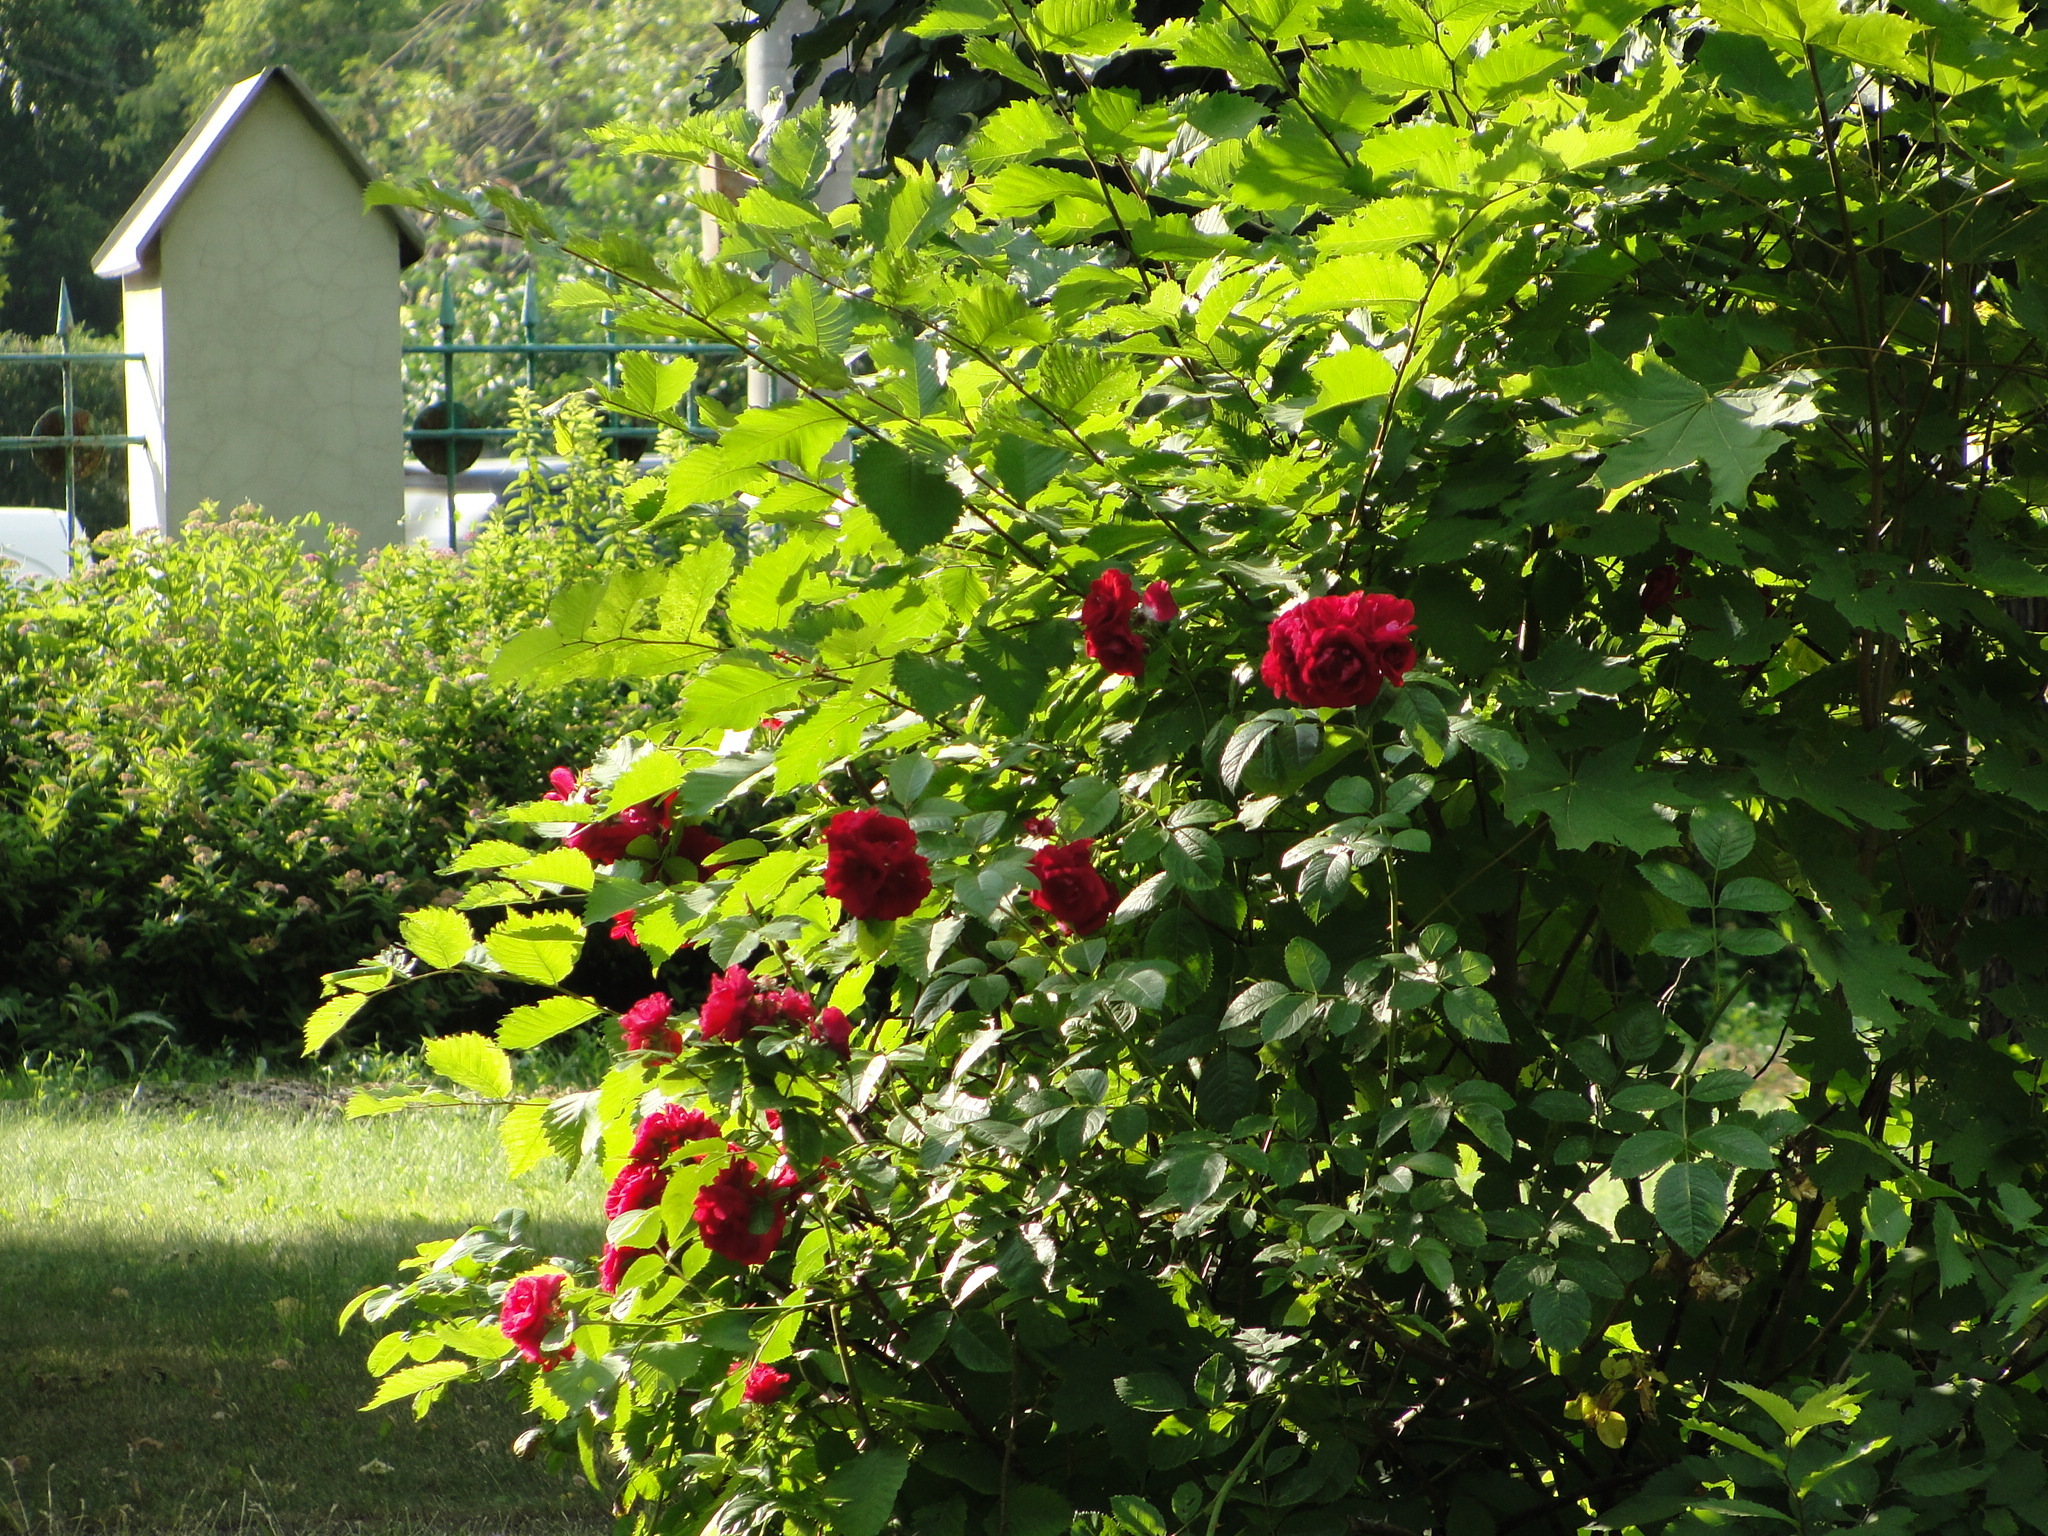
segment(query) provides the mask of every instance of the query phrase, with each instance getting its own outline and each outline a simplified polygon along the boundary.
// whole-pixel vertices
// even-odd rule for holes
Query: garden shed
[[[144,440],[129,450],[130,525],[171,533],[200,502],[257,503],[277,517],[314,511],[357,530],[368,548],[397,538],[403,498],[399,272],[422,254],[420,233],[398,209],[364,210],[362,195],[374,172],[294,72],[278,65],[229,87],[208,107],[94,257],[95,273],[122,281],[130,432]]]

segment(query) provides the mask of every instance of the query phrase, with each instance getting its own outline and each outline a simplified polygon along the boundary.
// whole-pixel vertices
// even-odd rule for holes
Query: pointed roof
[[[93,257],[93,273],[104,278],[122,278],[142,269],[147,250],[212,157],[254,101],[272,85],[285,92],[343,160],[361,187],[367,187],[376,177],[367,161],[296,73],[288,67],[276,64],[223,90],[200,116]],[[386,205],[375,210],[390,220],[398,235],[402,268],[419,259],[425,249],[419,229],[403,211]]]

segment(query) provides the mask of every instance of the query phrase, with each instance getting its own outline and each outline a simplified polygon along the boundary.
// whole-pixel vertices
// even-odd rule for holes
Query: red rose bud
[[[668,1025],[674,1003],[665,992],[649,995],[633,1005],[620,1019],[621,1027],[628,1051],[661,1053],[660,1059],[672,1060],[681,1049],[682,1041],[679,1031]]]
[[[747,1404],[761,1406],[771,1405],[783,1396],[792,1378],[768,1365],[756,1365],[748,1372],[742,1394],[742,1401]],[[741,1369],[737,1362],[733,1369]]]
[[[641,942],[637,933],[636,914],[629,909],[614,916],[609,935],[612,940],[625,942],[636,948],[640,947]]]
[[[597,865],[609,865],[624,857],[629,846],[641,837],[651,837],[659,841],[665,839],[671,827],[670,806],[674,796],[636,804],[606,819],[579,827],[564,839],[566,845],[584,852]]]
[[[1357,593],[1308,599],[1281,613],[1270,625],[1268,650],[1261,668],[1262,679],[1276,695],[1295,703],[1316,707],[1340,707],[1370,703],[1385,681],[1401,687],[1405,673],[1415,665],[1416,651],[1407,638],[1413,631],[1413,603],[1384,594]]]
[[[1112,885],[1095,869],[1092,859],[1092,838],[1041,848],[1028,865],[1041,887],[1031,895],[1032,904],[1055,918],[1068,933],[1081,938],[1098,931],[1114,912],[1120,898]]]
[[[541,1349],[548,1332],[562,1319],[558,1301],[566,1276],[559,1272],[523,1275],[513,1280],[504,1294],[499,1325],[501,1333],[515,1345],[522,1356],[530,1362],[541,1364],[544,1371],[552,1368],[556,1360]]]
[[[615,1294],[633,1263],[653,1250],[640,1248],[621,1247],[608,1243],[603,1248],[599,1268],[600,1288],[608,1294]]]
[[[1179,616],[1180,610],[1172,596],[1168,583],[1163,579],[1153,581],[1144,589],[1139,599],[1139,607],[1147,619],[1161,625],[1170,624]]]
[[[575,771],[566,767],[557,767],[550,771],[549,777],[552,788],[542,798],[549,801],[566,802],[574,798],[578,785],[578,776]]]
[[[1081,619],[1087,654],[1108,672],[1137,678],[1143,672],[1145,648],[1131,628],[1130,614],[1140,601],[1127,575],[1119,569],[1109,568],[1094,580],[1084,600]]]
[[[718,1123],[700,1111],[668,1104],[646,1117],[640,1124],[628,1158],[633,1162],[659,1164],[664,1162],[682,1147],[694,1142],[721,1138],[722,1131]]]
[[[603,1211],[607,1222],[624,1213],[651,1209],[659,1205],[668,1181],[667,1171],[651,1163],[629,1162],[618,1173],[605,1197]]]
[[[742,1157],[726,1168],[696,1194],[693,1213],[702,1241],[714,1254],[744,1265],[761,1265],[769,1259],[785,1228],[786,1212],[783,1194],[760,1177],[756,1164]]]
[[[827,1007],[810,1025],[810,1038],[843,1060],[850,1059],[850,1041],[853,1025],[845,1014],[837,1008]]]
[[[780,1138],[783,1122],[781,1112],[774,1108],[767,1108],[763,1114],[770,1132]]]
[[[1677,566],[1666,564],[1657,567],[1650,572],[1640,590],[1639,597],[1641,611],[1645,617],[1655,619],[1668,611],[1674,598],[1680,595],[1683,573]]]
[[[709,862],[711,856],[726,845],[726,841],[700,826],[692,826],[683,830],[678,839],[676,851],[698,868],[700,877],[708,879],[717,866]]]
[[[838,813],[827,827],[824,834],[828,852],[824,880],[826,896],[840,901],[847,916],[874,921],[886,921],[911,916],[931,890],[929,862],[917,851],[915,835],[907,821],[875,810],[855,810]]]

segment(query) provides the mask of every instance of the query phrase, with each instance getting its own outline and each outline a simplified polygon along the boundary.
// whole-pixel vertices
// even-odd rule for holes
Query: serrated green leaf
[[[425,1391],[442,1386],[470,1373],[472,1368],[468,1361],[456,1359],[434,1361],[409,1367],[384,1378],[379,1384],[375,1394],[361,1411],[368,1412],[392,1402],[412,1398]]]
[[[1698,1256],[1718,1232],[1727,1219],[1727,1181],[1725,1175],[1708,1163],[1674,1163],[1660,1175],[1652,1191],[1652,1211],[1664,1233],[1687,1255]]]
[[[1637,869],[1649,884],[1660,893],[1681,906],[1689,908],[1705,908],[1713,905],[1713,898],[1706,884],[1697,873],[1680,865],[1661,860],[1652,860],[1638,864]]]
[[[314,1055],[350,1022],[356,1013],[369,1002],[371,994],[360,992],[345,992],[327,1000],[311,1013],[304,1026],[304,1055]]]
[[[510,1056],[483,1035],[471,1033],[432,1038],[423,1045],[423,1054],[428,1068],[457,1084],[485,1097],[498,1098],[508,1096],[512,1092],[513,1080]]]
[[[885,439],[866,437],[854,448],[852,478],[855,492],[903,554],[910,556],[945,538],[960,519],[965,500],[947,476],[944,467],[925,460]]]
[[[580,998],[555,996],[515,1008],[506,1014],[496,1032],[497,1043],[506,1049],[521,1050],[529,1049],[588,1021],[602,1011],[597,1005]]]
[[[584,944],[585,930],[578,920],[567,915],[523,913],[506,918],[490,932],[485,941],[486,950],[508,974],[523,980],[549,986],[559,983],[573,968]]]

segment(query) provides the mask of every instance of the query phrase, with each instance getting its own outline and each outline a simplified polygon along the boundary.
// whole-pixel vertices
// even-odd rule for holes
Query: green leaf
[[[486,1097],[499,1098],[510,1095],[513,1085],[511,1061],[507,1053],[481,1034],[465,1033],[429,1039],[422,1048],[427,1067],[458,1085]]]
[[[1774,1166],[1775,1160],[1768,1144],[1758,1132],[1742,1125],[1721,1121],[1694,1133],[1692,1137],[1694,1145],[1721,1159],[1738,1167],[1754,1169],[1768,1169]]]
[[[508,1174],[514,1179],[523,1177],[554,1153],[546,1122],[547,1103],[531,1102],[511,1107],[499,1124],[499,1138],[506,1158]]]
[[[1818,411],[1808,392],[1815,375],[1792,372],[1764,386],[1710,391],[1648,352],[1637,355],[1632,368],[1595,345],[1590,362],[1568,368],[1537,370],[1533,389],[1563,400],[1583,412],[1578,420],[1552,430],[1553,436],[1576,447],[1603,447],[1607,454],[1593,481],[1607,492],[1601,509],[1611,508],[1632,490],[1666,474],[1701,464],[1707,469],[1713,506],[1743,506],[1749,484],[1788,437],[1774,428],[1812,421]]]
[[[1298,936],[1288,941],[1285,952],[1285,963],[1290,978],[1301,991],[1313,993],[1322,989],[1330,974],[1330,962],[1326,953],[1310,939]]]
[[[530,859],[505,871],[506,878],[530,883],[558,885],[566,889],[588,891],[595,880],[594,868],[588,856],[580,850],[564,846],[546,850]]]
[[[361,992],[344,992],[325,1001],[311,1013],[304,1026],[304,1055],[314,1055],[350,1022],[356,1013],[368,1003],[372,994]]]
[[[597,1005],[580,998],[555,996],[515,1008],[506,1014],[496,1032],[497,1044],[513,1050],[530,1049],[595,1017],[602,1011]]]
[[[1683,866],[1660,860],[1639,863],[1637,869],[1654,889],[1679,905],[1688,908],[1706,908],[1713,905],[1712,895],[1699,875]]]
[[[1181,1383],[1173,1377],[1158,1371],[1143,1371],[1114,1379],[1114,1389],[1118,1398],[1127,1406],[1143,1412],[1164,1414],[1178,1411],[1189,1407],[1189,1396]]]
[[[1652,1193],[1652,1211],[1664,1233],[1688,1256],[1699,1256],[1727,1219],[1727,1178],[1721,1171],[1706,1162],[1674,1163],[1657,1180]]]
[[[1224,856],[1214,837],[1201,827],[1182,827],[1171,832],[1162,850],[1162,864],[1180,888],[1191,891],[1202,891],[1215,888],[1220,883],[1224,868]]]
[[[1616,1151],[1609,1166],[1610,1173],[1617,1179],[1637,1179],[1652,1173],[1677,1157],[1684,1149],[1684,1138],[1671,1131],[1655,1129],[1637,1133],[1626,1139]]]
[[[441,869],[440,873],[449,875],[477,870],[496,869],[523,862],[533,857],[535,849],[502,840],[488,840],[466,849],[452,861]]]
[[[1591,1298],[1585,1290],[1571,1279],[1558,1278],[1552,1284],[1539,1288],[1531,1295],[1527,1304],[1532,1324],[1540,1341],[1549,1349],[1563,1351],[1574,1349],[1584,1342],[1591,1325]]]
[[[897,1495],[909,1468],[909,1458],[891,1448],[876,1446],[863,1452],[851,1463],[831,1475],[824,1484],[824,1494],[830,1508],[829,1519],[833,1536],[879,1536],[891,1517]]]
[[[485,949],[508,974],[520,979],[551,987],[561,981],[575,965],[583,945],[586,930],[577,919],[563,914],[514,914],[497,925],[485,940]]]
[[[1079,627],[1069,622],[1048,619],[1026,631],[984,630],[963,648],[962,660],[989,704],[1009,731],[1022,733],[1045,696],[1048,678],[1064,670],[1073,657]]]
[[[409,1367],[384,1378],[379,1384],[374,1397],[360,1410],[367,1412],[393,1402],[414,1397],[430,1389],[442,1386],[470,1373],[472,1366],[461,1358],[429,1362]]]
[[[1880,1185],[1872,1188],[1865,1197],[1865,1224],[1873,1237],[1888,1248],[1896,1249],[1906,1241],[1910,1228],[1910,1210],[1897,1193],[1889,1187]]]
[[[1747,816],[1732,807],[1719,806],[1694,812],[1689,827],[1695,851],[1715,871],[1724,871],[1741,863],[1753,850],[1756,838],[1756,826]]]
[[[400,922],[401,938],[406,947],[424,963],[437,970],[451,969],[461,964],[475,941],[468,921],[461,913],[442,907],[429,907],[404,914]]]
[[[1497,1001],[1491,993],[1478,986],[1452,987],[1443,994],[1443,1004],[1447,1021],[1456,1031],[1467,1039],[1491,1043],[1509,1043],[1510,1035],[1499,1012]]]
[[[1718,905],[1723,908],[1764,913],[1784,911],[1793,905],[1792,897],[1783,888],[1772,882],[1754,877],[1740,877],[1727,883],[1719,893]]]
[[[852,481],[857,495],[903,554],[909,557],[947,537],[961,517],[965,500],[941,468],[884,439],[866,436],[854,447]]]
[[[1221,1153],[1201,1146],[1182,1146],[1169,1150],[1163,1160],[1167,1175],[1166,1196],[1182,1210],[1191,1210],[1207,1201],[1221,1184],[1227,1172],[1227,1161]]]
[[[1507,813],[1519,820],[1540,813],[1549,815],[1559,848],[1576,851],[1600,843],[1616,843],[1640,854],[1677,843],[1671,808],[1687,801],[1670,772],[1636,767],[1639,744],[1628,742],[1605,749],[1568,770],[1548,748],[1532,749],[1527,768],[1507,774]]]
[[[1061,839],[1071,841],[1098,836],[1112,825],[1121,809],[1122,798],[1115,784],[1093,775],[1082,775],[1068,781],[1062,786],[1062,798],[1057,809],[1056,821]]]

